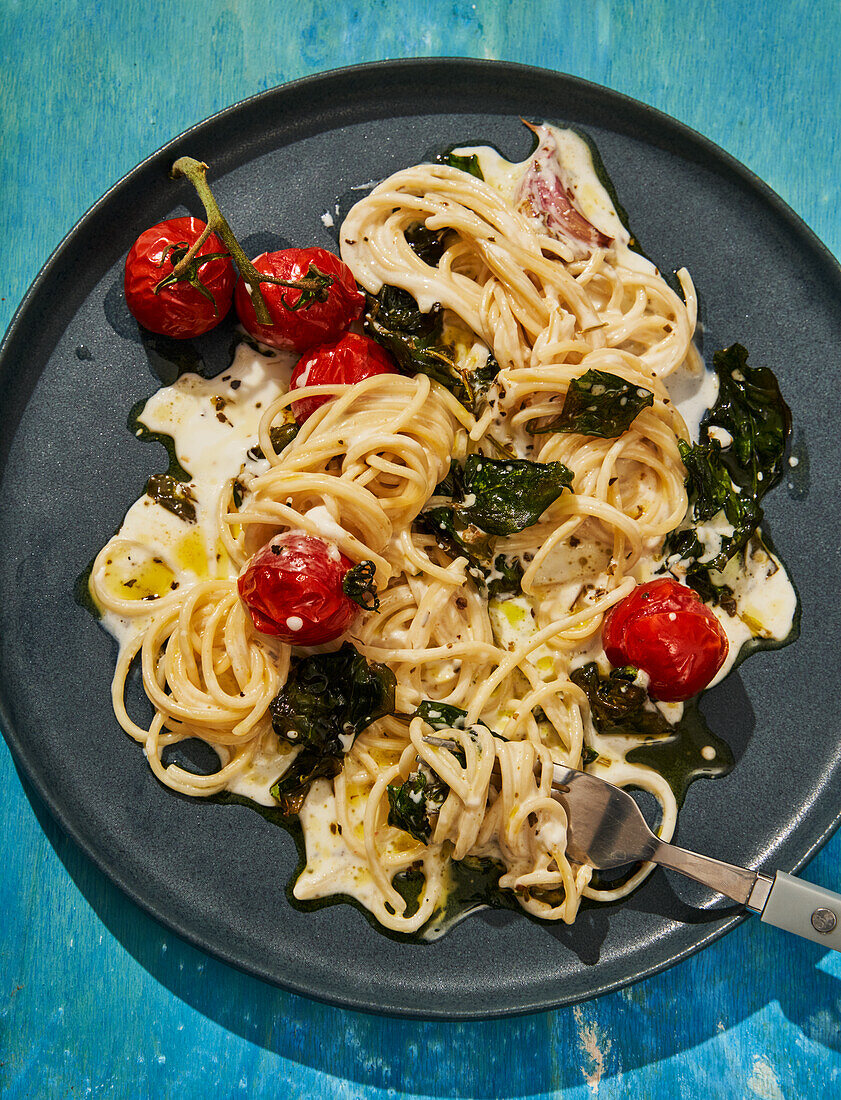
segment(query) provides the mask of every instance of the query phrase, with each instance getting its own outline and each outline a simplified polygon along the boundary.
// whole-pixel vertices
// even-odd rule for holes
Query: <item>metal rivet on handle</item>
[[[818,908],[811,914],[811,923],[815,930],[822,934],[828,934],[836,928],[837,920],[836,914],[833,911],[826,908]]]

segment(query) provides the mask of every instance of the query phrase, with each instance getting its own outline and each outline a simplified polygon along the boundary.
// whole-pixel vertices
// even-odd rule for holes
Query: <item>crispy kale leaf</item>
[[[422,223],[418,222],[410,226],[405,232],[405,236],[413,251],[426,263],[432,267],[437,265],[446,248],[447,229],[431,230]]]
[[[376,567],[372,561],[366,560],[349,569],[342,582],[342,588],[346,596],[367,611],[379,611],[380,602],[374,582]]]
[[[195,524],[197,516],[195,504],[196,499],[190,485],[165,473],[153,475],[149,478],[146,487],[146,493],[162,507],[186,522]]]
[[[464,493],[463,499],[455,505],[462,520],[474,524],[482,530],[495,535],[509,535],[521,531],[537,522],[541,515],[568,488],[572,487],[573,473],[560,462],[540,463],[522,459],[508,460],[490,459],[480,455],[469,455],[465,464],[463,477]]]
[[[402,784],[388,784],[387,791],[390,807],[388,818],[388,824],[404,830],[424,844],[428,843],[432,833],[432,825],[429,815],[437,815],[449,792],[449,787],[430,769],[420,761],[417,767]]]
[[[714,354],[714,367],[719,379],[719,397],[701,422],[699,443],[691,447],[682,441],[679,445],[686,470],[690,505],[685,522],[666,539],[665,556],[675,556],[690,563],[687,581],[707,596],[716,594],[717,587],[709,577],[709,570],[721,571],[729,560],[743,549],[761,522],[763,514],[760,502],[768,491],[776,485],[782,476],[785,448],[791,428],[791,415],[774,374],[768,368],[747,366],[747,350],[740,344]],[[707,546],[697,527],[719,516],[717,545]],[[719,428],[725,430],[733,441],[722,447]]]
[[[420,717],[436,731],[451,729],[465,729],[465,721],[468,711],[456,706],[436,701],[423,700],[414,713],[413,717]],[[485,722],[478,720],[468,729],[475,739],[475,727],[481,727],[487,730],[497,739],[504,740],[501,735],[490,729]],[[453,753],[464,763],[462,750],[458,747]]]
[[[394,712],[396,678],[386,665],[368,661],[348,642],[338,652],[294,659],[287,682],[269,706],[273,729],[281,740],[302,748],[291,767],[272,788],[272,794],[283,805],[291,807],[287,812],[297,812],[314,778],[336,775],[340,769],[342,757],[358,734],[378,718]]]
[[[292,441],[299,432],[300,426],[296,423],[291,422],[273,426],[270,430],[270,440],[276,454],[280,454]],[[257,444],[247,452],[250,458],[261,459],[266,457],[262,448]]]
[[[341,756],[325,754],[314,748],[304,748],[297,756],[288,770],[271,788],[271,793],[280,805],[281,811],[288,817],[299,813],[308,793],[312,782],[319,778],[332,778],[340,772],[342,765]]]
[[[528,429],[534,434],[553,432],[574,433],[605,438],[614,438],[623,434],[643,409],[653,405],[654,397],[652,392],[632,384],[619,377],[603,371],[590,369],[580,377],[571,381],[560,414],[542,427]]]
[[[421,513],[415,520],[415,527],[432,535],[442,549],[453,557],[463,556],[467,557],[471,572],[479,578],[483,578],[485,570],[489,569],[492,556],[492,539],[474,524],[461,522],[453,507],[439,506]]]
[[[777,484],[782,476],[785,447],[791,428],[791,411],[782,396],[777,378],[769,368],[747,366],[747,350],[741,344],[735,344],[714,354],[714,367],[719,378],[719,393],[716,403],[701,423],[703,428],[716,425],[728,431],[734,439],[728,461],[734,481],[743,488],[749,488],[754,496],[760,498]]]
[[[495,379],[499,368],[493,355],[489,354],[485,364],[473,371],[457,366],[455,346],[443,340],[443,309],[437,302],[428,313],[421,312],[415,299],[406,290],[385,284],[377,295],[368,294],[364,323],[366,333],[381,344],[392,354],[401,370],[408,374],[425,373],[453,393],[465,406],[477,411],[485,394]],[[430,266],[436,266],[445,248],[446,231],[431,231],[419,222],[406,232],[407,241],[419,257]]]
[[[413,716],[422,718],[424,722],[435,730],[452,729],[464,729],[467,711],[459,707],[450,704],[429,700],[423,700],[418,706]],[[485,723],[479,722],[475,724],[488,728]]]
[[[481,455],[469,455],[463,468],[454,462],[446,479],[436,489],[436,496],[449,495],[453,500],[452,506],[437,506],[421,514],[416,521],[421,528],[432,533],[446,551],[466,555],[473,566],[482,569],[489,569],[492,558],[492,543],[487,535],[509,535],[533,525],[547,508],[572,484],[573,473],[560,462],[540,463],[524,460],[490,459]]]
[[[467,557],[471,574],[480,582],[486,584],[489,596],[519,593],[523,571],[519,561],[499,555],[494,558],[494,536],[515,533],[537,522],[543,512],[572,484],[573,474],[560,462],[542,463],[513,459],[492,459],[479,455],[470,455],[463,467],[454,461],[446,478],[436,488],[435,497],[450,496],[453,505],[438,505],[420,514],[415,521],[416,528],[432,534],[441,548],[449,555]]]
[[[479,179],[484,181],[484,176],[481,169],[478,156],[476,154],[464,155],[455,154],[452,150],[447,150],[437,154],[433,158],[436,163],[444,164],[454,168],[459,169]]]
[[[634,683],[637,670],[630,668],[613,669],[607,677],[601,676],[596,662],[591,662],[572,671],[569,678],[586,693],[594,725],[600,733],[629,733],[660,737],[672,728],[659,711],[644,708],[649,695],[644,688]]]

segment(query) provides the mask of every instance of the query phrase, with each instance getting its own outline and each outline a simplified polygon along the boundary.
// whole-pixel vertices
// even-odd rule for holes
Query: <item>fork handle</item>
[[[841,952],[841,895],[785,873],[777,871],[773,880],[764,875],[685,850],[675,845],[660,842],[650,857],[653,861],[678,871],[739,902],[759,914],[761,921]]]
[[[822,888],[806,881],[778,871],[775,876],[767,901],[761,913],[761,920],[774,926],[796,934],[837,951],[841,951],[841,895]]]
[[[648,858],[659,864],[675,870],[742,904],[749,904],[751,896],[760,876],[755,872],[686,850],[675,845],[660,841],[652,853]]]

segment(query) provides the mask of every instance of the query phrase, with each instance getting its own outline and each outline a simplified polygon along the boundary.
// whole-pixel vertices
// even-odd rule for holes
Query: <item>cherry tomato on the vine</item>
[[[639,586],[628,596],[608,612],[603,627],[603,643],[607,658],[615,666],[633,665],[645,671],[650,678],[648,690],[652,698],[670,702],[688,700],[708,685],[725,662],[729,647],[727,636],[718,619],[693,590],[671,578],[664,577]]]
[[[204,221],[191,217],[181,217],[159,223],[144,231],[137,239],[126,259],[124,285],[128,308],[141,325],[153,332],[180,339],[198,336],[215,327],[230,310],[237,274],[225,245],[214,233],[209,236],[188,266],[188,270],[175,281],[170,281],[175,267],[206,228]]]
[[[332,545],[319,538],[298,532],[285,532],[275,537],[255,554],[238,581],[239,594],[248,609],[256,630],[295,645],[317,645],[334,640],[350,626],[360,609],[344,592],[342,582],[354,564]]]
[[[323,344],[313,348],[300,359],[293,371],[290,381],[290,391],[308,386],[335,384],[354,384],[374,375],[398,373],[392,358],[377,342],[366,336],[349,333],[334,343]],[[292,411],[297,423],[301,425],[320,407],[332,399],[325,394],[302,398],[292,404]]]
[[[335,255],[320,247],[306,247],[261,254],[251,262],[259,273],[290,283],[305,284],[296,288],[261,280],[260,290],[272,320],[272,325],[261,324],[257,319],[248,288],[242,279],[237,285],[235,295],[237,314],[243,326],[253,337],[267,345],[285,350],[302,352],[316,344],[336,340],[361,314],[365,299],[358,287],[349,268]]]

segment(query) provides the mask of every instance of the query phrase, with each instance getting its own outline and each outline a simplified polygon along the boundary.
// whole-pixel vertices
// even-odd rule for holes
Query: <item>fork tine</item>
[[[568,816],[567,836],[569,852],[577,862],[586,862],[597,868],[609,868],[648,858],[659,842],[649,829],[635,801],[623,790],[596,776],[555,764],[553,778],[554,795],[563,804]]]

